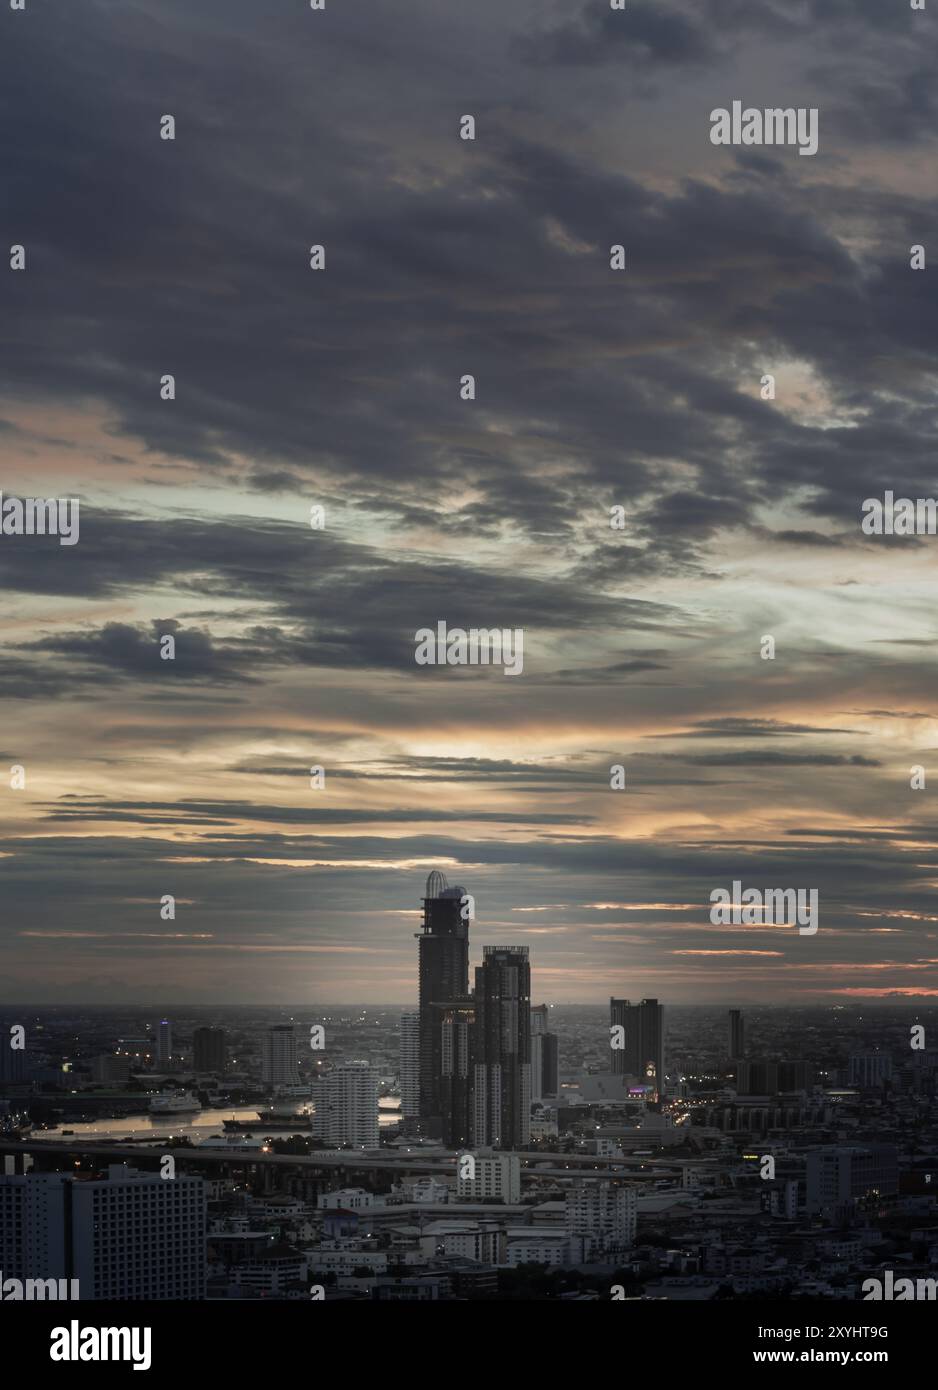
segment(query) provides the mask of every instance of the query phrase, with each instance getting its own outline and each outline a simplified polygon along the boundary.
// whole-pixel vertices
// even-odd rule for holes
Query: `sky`
[[[933,536],[866,536],[859,526],[865,498],[936,495],[936,7],[916,12],[906,0],[631,0],[618,12],[601,0],[330,0],[317,12],[299,0],[26,0],[25,11],[0,10],[0,79],[6,99],[0,183],[0,484],[4,497],[79,498],[80,540],[0,534],[0,1003],[415,1003],[418,904],[432,868],[473,893],[472,963],[487,943],[529,945],[536,1001],[601,1003],[611,995],[685,1004],[892,1002],[938,995],[938,788]],[[734,102],[818,110],[819,150],[712,145],[710,111]],[[524,671],[416,664],[415,631],[438,624],[524,630]],[[710,893],[742,885],[819,891],[819,931],[711,924]],[[25,247],[25,271],[6,270],[6,246]],[[325,247],[325,270],[310,269],[310,246]]]

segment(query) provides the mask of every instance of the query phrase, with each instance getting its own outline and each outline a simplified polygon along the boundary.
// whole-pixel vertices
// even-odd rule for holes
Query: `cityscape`
[[[903,1365],[925,1347],[938,1297],[938,872],[936,647],[938,0],[0,0],[0,787],[0,1302],[25,1365],[115,1361],[161,1376],[314,1374],[347,1309],[372,1329],[391,1305],[396,1349],[411,1305],[496,1305],[622,1304],[628,1370],[716,1363],[731,1376],[764,1362]],[[504,1345],[531,1357],[515,1319]]]
[[[425,884],[415,955],[416,1008],[307,1011],[271,1019],[269,1009],[209,1008],[146,1019],[132,1009],[39,1009],[17,1025],[3,1018],[0,1209],[0,1266],[5,1280],[51,1282],[81,1300],[491,1300],[855,1300],[888,1283],[894,1297],[935,1297],[931,1272],[938,1256],[938,1049],[924,1044],[938,1009],[895,1005],[728,1009],[611,997],[608,1008],[534,1003],[528,946],[486,945],[470,974],[473,896],[434,869]]]

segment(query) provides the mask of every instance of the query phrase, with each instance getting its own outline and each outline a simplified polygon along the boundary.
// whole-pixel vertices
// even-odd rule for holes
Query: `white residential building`
[[[356,1211],[385,1205],[385,1199],[373,1193],[361,1188],[347,1188],[320,1194],[318,1198],[318,1205],[319,1209]]]
[[[637,1194],[634,1188],[600,1181],[583,1183],[569,1190],[566,1195],[565,1226],[568,1235],[588,1237],[596,1254],[608,1248],[629,1246],[634,1243],[637,1221]]]
[[[400,1030],[400,1054],[399,1071],[401,1110],[402,1120],[416,1119],[419,1114],[419,1035],[420,1015],[416,1012],[408,1012],[401,1015]]]
[[[379,1070],[366,1061],[355,1060],[339,1064],[319,1078],[314,1087],[315,1109],[312,1124],[312,1134],[333,1147],[349,1146],[366,1149],[377,1149],[379,1145]]]
[[[466,1154],[474,1159],[470,1176],[459,1176],[457,1183],[457,1195],[461,1198],[470,1198],[476,1201],[496,1201],[500,1199],[506,1204],[519,1204],[521,1196],[520,1157],[512,1154]]]

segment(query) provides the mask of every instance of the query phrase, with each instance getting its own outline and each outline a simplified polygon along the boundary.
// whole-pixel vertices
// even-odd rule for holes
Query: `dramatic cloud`
[[[1,533],[3,758],[0,762],[0,882],[5,998],[130,998],[408,1002],[415,992],[414,919],[426,874],[437,866],[477,896],[474,947],[532,932],[535,988],[583,999],[649,993],[676,1002],[899,996],[936,980],[938,836],[927,812],[938,712],[934,710],[934,537],[865,536],[858,527],[864,498],[934,494],[938,289],[909,259],[935,224],[934,33],[908,6],[873,0],[631,0],[622,12],[594,3],[482,0],[470,7],[377,0],[313,12],[295,0],[89,0],[2,19],[4,243],[26,247],[26,272],[0,271],[0,492],[8,496],[79,497],[80,543]],[[710,892],[734,882],[819,889],[821,927],[813,939],[709,923]],[[819,109],[819,153],[711,145],[710,111],[734,102]],[[524,672],[414,664],[415,632],[436,626],[524,630]],[[463,115],[475,116],[476,140],[458,138]],[[325,247],[325,271],[310,270],[311,246]]]

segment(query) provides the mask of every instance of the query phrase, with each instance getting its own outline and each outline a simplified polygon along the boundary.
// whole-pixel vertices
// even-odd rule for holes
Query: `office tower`
[[[892,1080],[892,1057],[888,1054],[878,1053],[850,1054],[848,1076],[848,1085],[867,1089],[873,1089],[882,1086],[883,1082]]]
[[[547,1030],[547,1005],[531,1006],[530,1014],[531,1022],[531,1098],[532,1104],[540,1103],[543,1099],[543,1038]]]
[[[77,1180],[63,1173],[0,1177],[0,1244],[4,1275],[19,1278],[76,1279],[81,1300],[194,1300],[203,1298],[205,1277],[206,1187],[204,1179],[181,1174],[166,1180],[157,1173],[143,1173],[124,1165],[110,1165],[107,1178]]]
[[[581,1183],[567,1191],[565,1207],[565,1227],[570,1235],[588,1238],[589,1248],[584,1253],[588,1259],[609,1248],[633,1245],[637,1224],[637,1194],[634,1188],[601,1181]]]
[[[557,1097],[559,1086],[559,1041],[556,1034],[549,1032],[549,1010],[547,1004],[531,1007],[531,1103],[537,1103]]]
[[[542,1052],[542,1099],[546,1101],[558,1099],[560,1086],[559,1079],[559,1038],[557,1034],[549,1032],[543,1035],[541,1040]]]
[[[196,1073],[223,1073],[226,1065],[226,1034],[222,1028],[200,1027],[193,1031],[193,1065]]]
[[[441,1076],[440,1080],[441,1138],[447,1148],[457,1148],[472,1143],[474,1130],[473,1085],[476,1010],[473,999],[464,999],[434,1006],[441,1035]]]
[[[520,1158],[514,1154],[472,1155],[474,1164],[465,1175],[457,1177],[457,1196],[479,1202],[503,1201],[507,1205],[518,1205],[521,1199],[521,1175]]]
[[[825,1146],[808,1153],[806,1167],[806,1208],[810,1214],[826,1208],[832,1212],[838,1207],[868,1198],[879,1198],[896,1194],[898,1190],[898,1151],[895,1146],[883,1145],[863,1146]]]
[[[419,936],[420,1087],[420,1115],[423,1125],[429,1134],[440,1136],[442,1125],[440,1088],[442,1043],[438,1017],[432,1005],[468,997],[468,903],[464,909],[462,899],[467,896],[464,888],[457,886],[450,888],[441,872],[434,871],[427,878],[423,910],[422,932]]]
[[[379,1092],[380,1072],[365,1060],[352,1060],[337,1065],[317,1079],[313,1089],[315,1105],[312,1127],[313,1136],[333,1147],[348,1145],[356,1148],[377,1149],[379,1145]]]
[[[739,1009],[729,1010],[729,1031],[728,1054],[730,1059],[735,1061],[743,1059],[745,1053],[745,1032],[743,1015]]]
[[[286,1024],[269,1026],[263,1038],[262,1079],[265,1084],[275,1087],[284,1086],[294,1086],[299,1084],[296,1037],[293,1025]]]
[[[171,1023],[164,1018],[159,1024],[157,1042],[157,1055],[156,1059],[158,1065],[168,1064],[171,1060],[172,1054],[172,1030]]]
[[[8,1030],[5,1035],[0,1035],[0,1083],[13,1084],[25,1084],[28,1079],[27,1052],[25,1048],[11,1048],[11,1035]]]
[[[420,1016],[418,1012],[406,1012],[401,1015],[399,1041],[399,1075],[402,1121],[414,1121],[419,1115],[420,1088],[419,1083],[419,1030]]]
[[[474,1144],[510,1149],[527,1145],[530,1137],[531,1080],[530,1075],[530,969],[527,947],[485,946],[482,964],[475,972],[474,1111]]]
[[[629,1000],[610,998],[610,1024],[624,1028],[624,1048],[612,1050],[612,1074],[636,1077],[637,1082],[654,1088],[656,1099],[661,1099],[664,1091],[664,1008],[654,999],[645,999],[633,1006]]]

